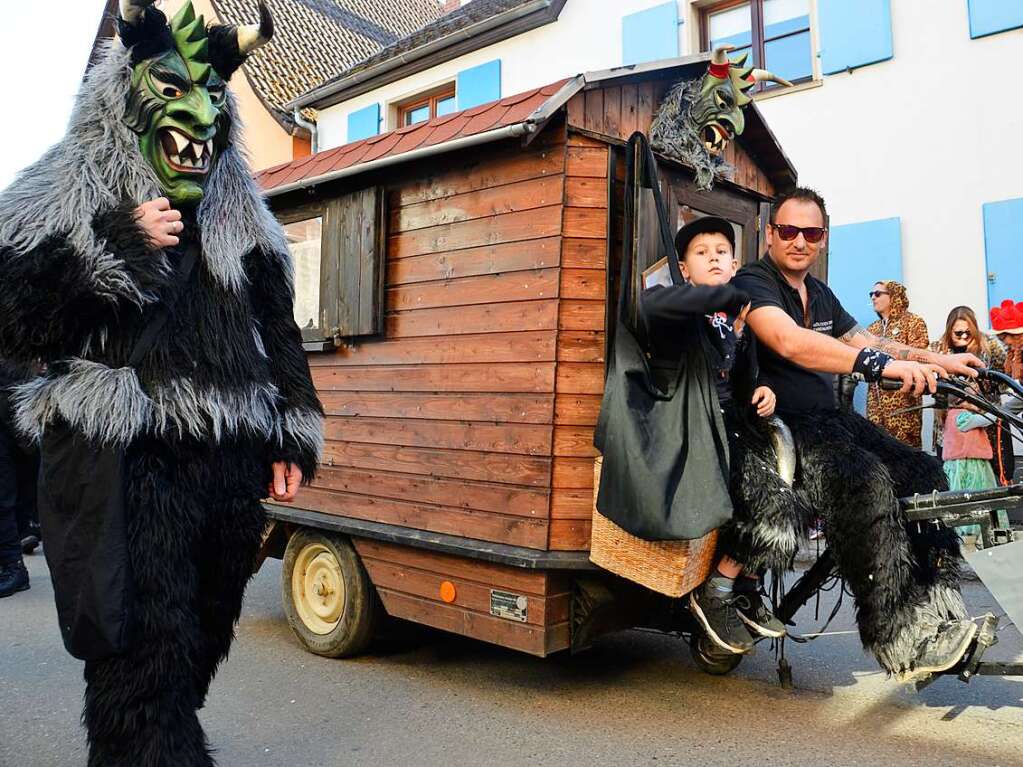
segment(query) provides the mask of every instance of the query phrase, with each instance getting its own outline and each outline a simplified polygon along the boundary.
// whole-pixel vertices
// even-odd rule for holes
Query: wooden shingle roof
[[[441,16],[442,8],[438,0],[266,0],[276,22],[273,42],[251,55],[243,68],[254,89],[277,119],[290,129],[293,118],[285,105],[310,89],[384,48],[430,24]],[[210,0],[222,23],[249,24],[258,22],[257,3],[253,0]]]

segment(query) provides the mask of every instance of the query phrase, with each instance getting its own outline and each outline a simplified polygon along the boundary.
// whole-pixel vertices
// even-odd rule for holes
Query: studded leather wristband
[[[854,379],[871,383],[879,381],[887,364],[893,360],[891,356],[879,350],[867,347],[861,350],[854,363],[851,375]]]

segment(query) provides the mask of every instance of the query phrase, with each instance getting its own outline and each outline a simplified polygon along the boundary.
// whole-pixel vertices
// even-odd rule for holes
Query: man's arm
[[[853,349],[859,350],[868,347],[882,351],[899,361],[906,361],[938,366],[951,373],[973,377],[977,376],[974,368],[984,367],[983,361],[971,354],[941,354],[925,349],[916,348],[888,339],[878,337],[870,333],[861,326],[857,325],[837,340]]]
[[[855,340],[840,340],[799,326],[781,308],[766,306],[751,311],[746,320],[759,340],[785,359],[809,370],[828,373],[847,374],[852,371],[860,350],[869,345],[858,335],[854,335]],[[935,391],[937,377],[947,377],[946,371],[939,366],[931,363],[923,364],[910,360],[893,359],[883,370],[884,378],[903,381],[902,391],[922,394],[925,388],[931,392]]]
[[[851,372],[860,348],[867,345],[854,346],[818,332],[798,326],[785,311],[776,307],[767,306],[749,311],[747,322],[760,342],[764,343],[778,355],[802,367],[819,372],[847,374]]]

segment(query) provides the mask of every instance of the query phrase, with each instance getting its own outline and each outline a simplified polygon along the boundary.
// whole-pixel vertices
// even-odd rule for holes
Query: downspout
[[[297,126],[308,131],[310,135],[310,147],[312,155],[318,153],[318,140],[317,127],[316,123],[306,120],[301,113],[301,108],[295,107],[292,114],[293,120]]]

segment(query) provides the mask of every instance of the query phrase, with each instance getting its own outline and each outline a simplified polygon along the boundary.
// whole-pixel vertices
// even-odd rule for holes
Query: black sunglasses
[[[792,225],[778,224],[771,224],[780,237],[784,241],[791,241],[796,239],[801,232],[806,242],[813,244],[819,243],[823,239],[826,229],[822,227],[797,227]]]
[[[870,298],[876,298],[882,295],[889,295],[889,291],[884,291],[875,290],[867,293]]]
[[[970,330],[965,330],[961,331],[953,331],[952,335],[957,338],[967,338],[971,337],[972,333]]]

